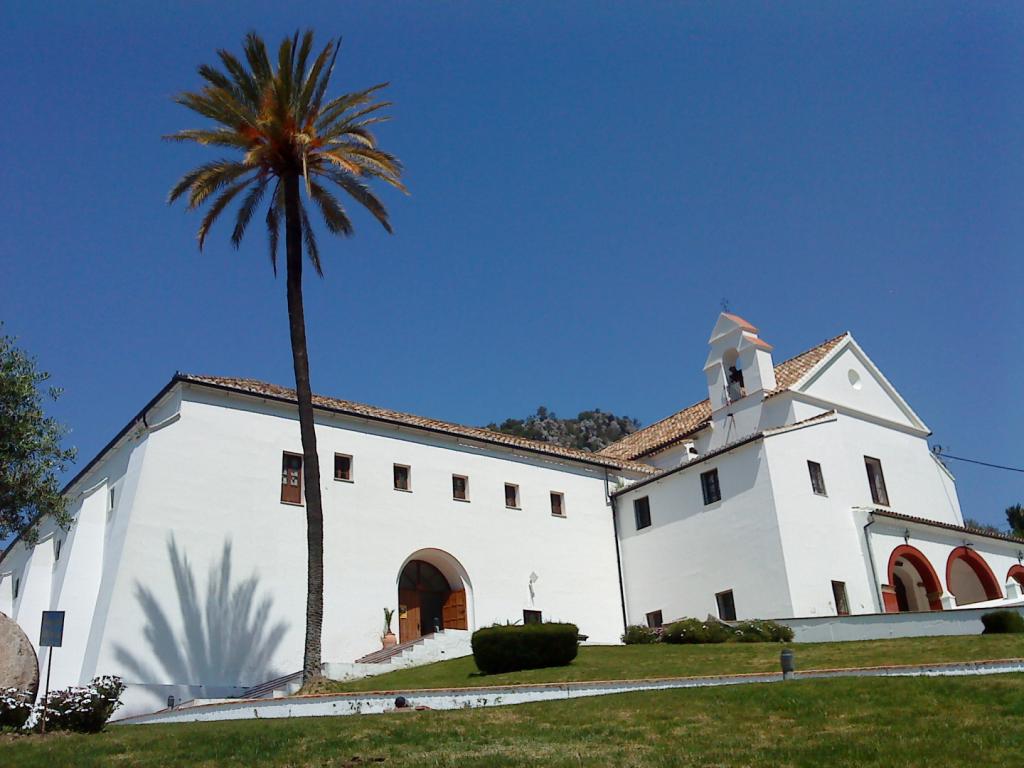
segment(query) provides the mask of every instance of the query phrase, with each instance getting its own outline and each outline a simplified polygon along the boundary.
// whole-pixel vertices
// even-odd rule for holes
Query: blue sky
[[[327,279],[306,281],[306,302],[315,389],[329,394],[475,425],[527,413],[543,403],[564,416],[595,406],[650,422],[703,398],[706,340],[723,298],[775,345],[777,362],[848,329],[953,454],[1022,466],[1021,245],[1024,241],[1024,7],[1016,3],[335,3],[242,3],[234,4],[19,4],[7,9],[0,65],[5,84],[0,181],[0,319],[67,391],[53,412],[72,427],[82,466],[177,370],[292,381],[283,281],[273,279],[260,227],[234,252],[222,226],[199,255],[194,237],[199,218],[164,202],[174,180],[213,153],[161,142],[160,135],[201,122],[171,101],[172,94],[198,85],[195,67],[254,28],[271,42],[307,24],[345,40],[335,79],[337,92],[389,80],[394,120],[379,132],[383,145],[406,162],[410,197],[384,192],[396,231],[389,237],[364,215],[352,240],[322,240]],[[953,463],[966,515],[1001,524],[1003,507],[1024,499],[1024,475]]]

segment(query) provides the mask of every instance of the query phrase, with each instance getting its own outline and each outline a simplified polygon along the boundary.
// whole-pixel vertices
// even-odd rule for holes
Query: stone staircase
[[[246,689],[237,697],[242,699],[261,698],[275,698],[296,693],[302,687],[302,671],[300,671],[279,677]]]
[[[329,679],[343,681],[371,677],[392,671],[471,655],[471,631],[449,629],[427,635],[412,641],[370,653],[351,663],[328,662],[323,665],[323,673]],[[295,694],[302,686],[302,672],[300,671],[269,680],[244,690],[237,698],[244,699],[278,698]],[[183,702],[178,707],[185,707],[199,702]]]
[[[391,671],[471,655],[471,631],[448,629],[427,635],[415,640],[370,653],[351,663],[328,663],[324,665],[324,672],[327,677],[337,680],[349,680],[378,675]]]

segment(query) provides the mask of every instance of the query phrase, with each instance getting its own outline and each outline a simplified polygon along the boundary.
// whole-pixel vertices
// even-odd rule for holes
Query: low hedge
[[[480,629],[473,633],[471,641],[475,663],[483,673],[492,674],[528,669],[568,665],[577,655],[579,630],[575,624],[550,622],[537,624],[494,626]]]
[[[717,621],[703,621],[693,618],[688,618],[671,624],[665,631],[663,637],[664,642],[675,644],[696,644],[723,643],[732,638],[729,628]]]
[[[636,644],[651,644],[658,643],[661,639],[658,631],[643,625],[630,625],[626,629],[621,638],[622,643],[627,645]]]
[[[1024,616],[1014,610],[999,610],[991,612],[982,615],[981,620],[984,626],[983,634],[1011,634],[1024,633]]]
[[[794,632],[790,627],[767,620],[750,620],[731,625],[711,619],[704,621],[694,618],[687,618],[673,623],[665,629],[661,639],[665,642],[676,644],[712,644],[733,641],[746,643],[759,642],[789,642],[793,640]]]
[[[736,641],[745,643],[756,642],[791,642],[795,636],[791,627],[767,620],[751,620],[738,623],[732,628]]]

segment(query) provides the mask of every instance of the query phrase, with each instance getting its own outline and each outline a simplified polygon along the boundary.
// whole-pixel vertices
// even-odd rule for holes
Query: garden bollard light
[[[783,679],[787,680],[791,679],[795,670],[795,655],[793,650],[789,649],[784,649],[780,655],[781,666],[783,674]]]

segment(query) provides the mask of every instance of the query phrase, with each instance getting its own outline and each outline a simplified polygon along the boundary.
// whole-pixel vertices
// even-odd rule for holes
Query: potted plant
[[[385,624],[382,639],[383,647],[388,648],[396,646],[398,641],[391,629],[391,622],[396,610],[385,607],[384,609]]]

